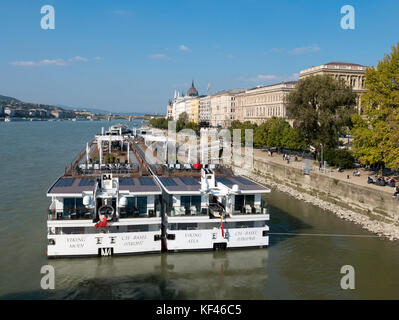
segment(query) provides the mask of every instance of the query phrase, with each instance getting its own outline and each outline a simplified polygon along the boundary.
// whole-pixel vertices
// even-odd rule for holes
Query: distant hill
[[[7,103],[12,102],[19,102],[21,101],[17,99],[12,97],[0,95],[0,101],[7,102]]]
[[[69,110],[85,111],[92,112],[97,114],[101,114],[105,115],[110,114],[110,112],[105,110],[92,108],[91,108],[73,107],[59,104],[54,105],[62,109]]]
[[[113,114],[111,115],[133,116],[142,116],[147,115],[147,113],[133,112],[124,112],[110,111],[101,109],[93,108],[77,107],[73,107],[65,105],[59,104],[55,104],[57,105],[41,105],[41,107],[43,107],[47,109],[51,109],[60,108],[60,109],[74,111],[74,110],[79,111],[86,111],[91,112],[97,114],[106,115]],[[14,102],[18,103],[22,103],[25,107],[30,108],[38,104],[35,104],[27,102],[23,102],[15,98],[7,96],[1,95],[0,96],[0,102],[7,103]]]
[[[63,109],[68,110],[72,110],[85,111],[92,112],[97,114],[110,115],[108,114],[127,116],[144,116],[145,114],[146,113],[132,112],[126,112],[110,111],[101,109],[91,108],[74,107],[58,104],[56,106]]]

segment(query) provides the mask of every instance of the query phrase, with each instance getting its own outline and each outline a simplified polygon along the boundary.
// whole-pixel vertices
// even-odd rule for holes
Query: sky
[[[28,102],[103,109],[113,112],[138,112],[165,113],[168,100],[173,97],[174,90],[187,91],[193,79],[200,94],[207,94],[221,90],[235,88],[248,88],[297,79],[299,71],[306,68],[334,61],[342,61],[375,66],[399,39],[399,0],[366,1],[304,0],[300,1],[236,0],[171,0],[165,1],[77,0],[0,0],[0,7],[0,94],[10,96]],[[355,10],[355,30],[341,29],[341,7],[345,5],[352,5]],[[55,11],[55,29],[41,29],[42,16],[41,8],[45,5],[52,5]]]

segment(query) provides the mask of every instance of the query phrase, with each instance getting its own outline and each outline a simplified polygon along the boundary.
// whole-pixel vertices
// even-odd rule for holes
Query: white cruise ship
[[[148,167],[162,188],[162,210],[164,214],[163,227],[163,240],[165,249],[169,251],[196,250],[216,250],[233,248],[256,247],[265,247],[269,244],[267,222],[269,218],[266,206],[261,196],[271,191],[247,178],[233,174],[231,169],[213,164],[205,165],[178,164],[172,165],[157,163],[155,158],[151,158]],[[147,160],[151,152],[147,152],[146,138],[151,137],[139,136],[133,146],[142,154],[146,154]]]
[[[58,179],[47,192],[47,196],[51,198],[51,203],[47,222],[48,232],[48,240],[47,253],[48,257],[73,256],[101,256],[155,252],[161,252],[161,189],[154,177],[150,175],[142,160],[135,154],[131,147],[131,131],[122,125],[113,126],[106,132],[96,135],[94,140],[87,144],[85,149],[79,153],[69,166],[65,168],[65,174]]]

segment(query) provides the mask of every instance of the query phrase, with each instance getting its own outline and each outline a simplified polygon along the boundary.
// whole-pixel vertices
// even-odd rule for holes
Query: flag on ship
[[[108,225],[107,219],[105,216],[101,221],[97,222],[94,226],[94,228],[98,228],[107,227]]]
[[[225,235],[224,231],[223,222],[223,218],[221,215],[221,231],[223,239],[224,237],[224,233]]]

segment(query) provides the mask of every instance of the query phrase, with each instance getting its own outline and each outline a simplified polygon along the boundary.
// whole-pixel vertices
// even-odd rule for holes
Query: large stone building
[[[199,123],[199,114],[200,98],[198,97],[194,97],[190,100],[190,109],[189,120],[190,122]]]
[[[200,123],[204,125],[208,125],[210,124],[211,106],[211,98],[208,94],[207,96],[203,96],[200,98],[199,115],[199,119]]]
[[[230,126],[231,122],[235,120],[236,104],[236,95],[244,91],[243,89],[232,89],[228,90],[220,91],[216,93],[211,95],[210,102],[210,125],[213,127],[219,127],[226,128]]]
[[[264,86],[259,86],[255,88],[249,89],[237,96],[237,120],[243,122],[248,121],[252,123],[260,124],[268,119],[275,117],[281,117],[286,118],[286,99],[288,94],[295,89],[296,84],[295,80],[290,82],[284,82],[276,84]]]
[[[331,62],[326,64],[317,66],[313,66],[309,68],[300,71],[299,79],[305,78],[309,76],[326,74],[331,76],[337,79],[342,79],[345,81],[346,85],[352,87],[353,91],[357,94],[357,104],[358,112],[361,113],[362,111],[361,107],[360,98],[361,94],[365,91],[364,85],[365,81],[365,76],[366,66],[361,65],[352,63],[340,62]]]
[[[175,93],[172,103],[168,104],[167,111],[167,116],[171,116],[174,120],[178,119],[181,113],[186,112],[190,121],[214,127],[229,127],[234,119],[243,122],[248,121],[252,123],[260,124],[268,119],[275,117],[280,117],[287,118],[287,97],[296,87],[297,81],[291,81],[257,87],[245,90],[241,89],[223,90],[207,96],[203,96],[199,97],[193,82],[191,87],[185,95],[180,96],[180,93]],[[345,83],[352,88],[354,92],[358,95],[357,102],[359,113],[361,113],[360,96],[365,91],[364,84],[366,67],[358,64],[339,62],[333,62],[322,65],[313,67],[300,71],[299,79],[303,79],[309,76],[327,74],[337,79],[344,79]],[[291,122],[292,119],[286,119]]]
[[[167,104],[167,109],[166,118],[169,119],[173,119],[174,111],[174,105],[172,101],[169,101],[168,106]]]
[[[199,107],[198,91],[194,88],[194,82],[192,82],[192,87],[188,90],[186,95],[180,95],[180,92],[175,90],[174,97],[172,101],[168,104],[167,109],[167,116],[171,116],[173,120],[177,121],[182,113],[185,112],[190,120],[191,110],[191,100],[198,100],[198,104],[192,104]],[[193,115],[197,118],[200,116],[196,116],[195,111]],[[199,114],[199,110],[197,113]]]

